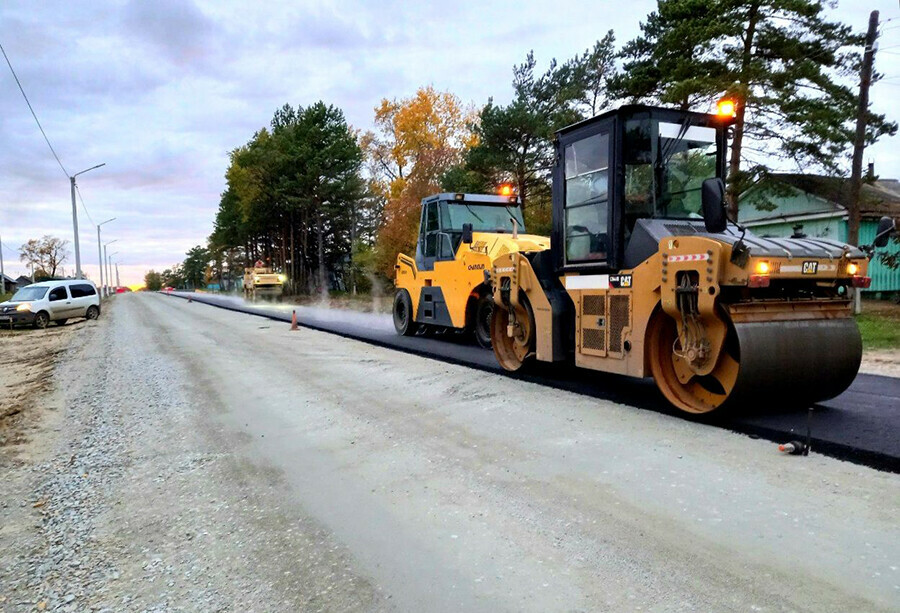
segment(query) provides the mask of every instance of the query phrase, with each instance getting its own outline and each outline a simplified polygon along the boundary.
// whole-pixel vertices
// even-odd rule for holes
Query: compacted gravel
[[[79,329],[52,375],[54,383],[42,398],[45,417],[26,445],[5,455],[0,488],[0,610],[5,611],[773,611],[888,611],[900,609],[900,529],[895,519],[900,500],[900,477],[818,456],[784,457],[771,444],[710,427],[404,354],[309,330],[289,332],[286,325],[160,295],[122,295],[98,322]]]
[[[20,500],[3,499],[1,510],[20,520],[17,541],[4,537],[0,573],[0,611],[298,611],[370,609],[379,597],[372,587],[354,574],[341,547],[332,540],[328,530],[299,513],[283,514],[279,475],[233,461],[223,442],[204,430],[191,406],[191,376],[160,350],[158,328],[145,326],[133,305],[122,305],[76,339],[56,374],[65,421],[56,431],[39,434],[31,444],[54,444],[48,458],[29,467],[7,468],[3,488],[16,482]]]

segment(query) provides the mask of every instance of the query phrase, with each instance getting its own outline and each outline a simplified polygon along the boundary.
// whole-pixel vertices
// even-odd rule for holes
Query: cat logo
[[[609,287],[616,288],[628,288],[632,287],[632,275],[625,274],[627,275],[609,275]]]
[[[817,273],[818,263],[817,261],[804,261],[802,265],[802,274],[807,275],[812,275]]]

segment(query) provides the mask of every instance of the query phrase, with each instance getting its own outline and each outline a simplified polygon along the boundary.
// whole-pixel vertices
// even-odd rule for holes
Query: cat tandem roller
[[[731,111],[709,114],[630,105],[565,128],[556,134],[557,161],[553,170],[553,227],[549,251],[510,253],[496,259],[489,275],[495,304],[491,328],[492,348],[501,366],[513,372],[533,362],[573,362],[578,367],[636,377],[652,376],[662,393],[673,406],[690,413],[706,413],[738,401],[762,408],[772,403],[808,405],[841,394],[855,378],[862,358],[861,337],[852,316],[848,288],[868,287],[867,267],[872,248],[864,250],[832,240],[759,238],[726,219],[724,207],[727,127],[734,122]],[[877,246],[886,241],[894,222],[885,218]]]

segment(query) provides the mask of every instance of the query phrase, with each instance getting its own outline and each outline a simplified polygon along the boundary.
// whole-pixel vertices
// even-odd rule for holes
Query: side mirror
[[[464,223],[462,227],[462,242],[465,244],[471,244],[473,241],[473,225],[470,223]]]
[[[873,242],[875,247],[880,248],[886,247],[890,236],[896,229],[896,223],[893,218],[885,216],[881,218],[878,224],[875,238]]]
[[[727,226],[727,220],[724,203],[725,197],[725,184],[721,178],[710,178],[703,182],[701,191],[702,195],[702,209],[706,230],[711,233],[719,233],[724,232]]]

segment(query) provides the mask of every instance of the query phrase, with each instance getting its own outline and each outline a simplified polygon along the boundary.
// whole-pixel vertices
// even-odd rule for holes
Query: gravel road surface
[[[0,494],[4,524],[0,534],[0,610],[123,611],[896,611],[900,606],[900,476],[815,455],[805,458],[781,456],[772,444],[712,427],[320,333],[160,295],[122,295],[95,325],[85,327],[56,370],[47,401],[63,408],[45,431],[34,435],[29,461],[4,468]]]

